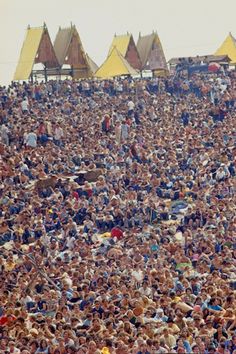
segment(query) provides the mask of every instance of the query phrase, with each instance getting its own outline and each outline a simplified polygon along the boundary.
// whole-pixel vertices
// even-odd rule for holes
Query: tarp
[[[42,27],[38,28],[28,28],[27,33],[21,50],[20,57],[15,73],[13,80],[27,80],[29,77],[31,73],[38,50],[44,29],[45,28]]]
[[[163,70],[168,71],[166,60],[163,49],[161,43],[161,42],[157,34],[158,33],[152,33],[152,34],[144,36],[140,35],[137,44],[137,48],[142,64],[142,70]]]
[[[225,40],[220,47],[216,52],[215,55],[227,55],[231,60],[230,64],[232,64],[236,65],[236,39],[231,35],[233,34],[229,33]]]
[[[105,61],[97,71],[95,74],[96,77],[103,78],[109,78],[118,76],[133,75],[137,75],[138,73],[135,69],[131,67],[131,66],[128,62],[117,49],[115,46]]]

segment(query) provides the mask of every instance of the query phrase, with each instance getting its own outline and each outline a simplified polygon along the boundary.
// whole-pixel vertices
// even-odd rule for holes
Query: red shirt
[[[114,237],[115,237],[119,240],[123,238],[123,231],[117,227],[114,227],[111,231],[111,236]]]
[[[7,325],[16,320],[16,317],[13,315],[8,315],[6,316],[2,316],[0,319],[0,326],[2,326]]]

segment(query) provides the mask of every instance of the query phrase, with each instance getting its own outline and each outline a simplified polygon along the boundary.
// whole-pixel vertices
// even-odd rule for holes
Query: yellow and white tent
[[[216,52],[215,55],[227,55],[231,60],[230,64],[236,65],[236,39],[231,35],[233,34],[229,33],[225,40],[220,47]]]
[[[115,46],[112,50],[105,61],[97,71],[96,70],[95,76],[99,78],[110,78],[118,76],[122,76],[131,75],[131,76],[138,75],[138,73],[128,62],[119,51]]]
[[[35,63],[43,63],[48,68],[54,68],[59,66],[58,61],[53,48],[48,31],[45,25],[43,27],[39,27],[33,28],[28,27],[26,35],[21,51],[20,56],[14,76],[13,80],[26,80],[30,77],[33,67]]]

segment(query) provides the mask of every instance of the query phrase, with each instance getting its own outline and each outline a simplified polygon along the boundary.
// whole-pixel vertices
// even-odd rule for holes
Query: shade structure
[[[139,35],[139,38],[137,43],[137,47],[141,60],[142,66],[142,70],[163,71],[168,72],[168,69],[166,60],[162,46],[159,37],[156,32],[153,32],[152,34],[144,36]]]
[[[222,44],[218,49],[215,54],[216,55],[227,55],[231,60],[230,64],[236,65],[236,40],[230,32]]]
[[[227,64],[231,61],[229,57],[226,55],[201,55],[203,56],[184,57],[180,57],[172,58],[168,61],[169,65],[174,66],[183,63],[189,62],[189,60],[190,60],[192,64],[198,64],[205,63],[209,64],[215,62],[213,63]]]
[[[101,78],[110,78],[118,76],[124,76],[129,75],[133,76],[138,75],[138,71],[134,69],[122,55],[118,50],[116,47],[114,47],[105,61],[97,71],[95,74],[96,77]]]
[[[133,38],[132,34],[127,33],[126,35],[115,35],[109,50],[108,56],[110,55],[114,47],[116,48],[129,63],[132,67],[138,70],[142,69],[141,68],[141,59],[140,59],[138,51]]]
[[[28,27],[26,35],[21,51],[20,56],[14,76],[13,80],[26,80],[30,77],[34,64],[41,63],[48,68],[54,68],[59,66],[59,64],[52,44],[50,38],[48,31],[45,25],[43,27],[39,27],[33,28]]]
[[[65,64],[70,66],[73,70],[73,77],[78,79],[81,78],[87,78],[93,76],[92,70],[91,69],[85,52],[78,32],[75,26],[71,24],[71,27],[65,28],[59,28],[54,42],[54,46],[55,52],[59,62],[61,68]]]

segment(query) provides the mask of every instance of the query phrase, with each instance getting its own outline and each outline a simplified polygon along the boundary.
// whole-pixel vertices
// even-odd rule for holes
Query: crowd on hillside
[[[233,71],[225,74],[196,74],[188,79],[174,77],[162,78],[66,81],[49,81],[45,83],[13,83],[7,87],[0,87],[0,353],[45,354],[77,353],[82,354],[156,354],[167,353],[236,354],[236,182],[236,75]],[[86,180],[87,172],[92,173],[92,178]]]

